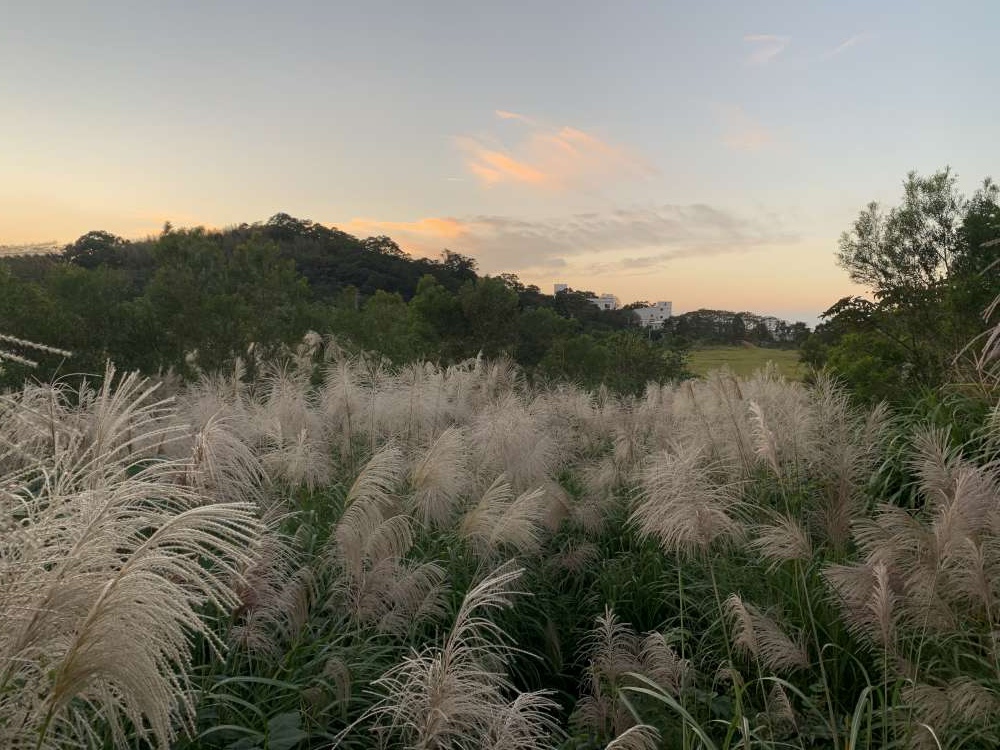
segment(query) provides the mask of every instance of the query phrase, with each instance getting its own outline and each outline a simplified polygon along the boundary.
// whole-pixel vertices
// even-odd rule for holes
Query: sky
[[[234,2],[20,2],[4,0],[0,38],[0,246],[67,241],[98,228],[133,239],[157,233],[163,225],[219,227],[262,220],[280,211],[364,236],[388,234],[413,255],[437,256],[444,248],[475,257],[484,273],[512,272],[550,292],[555,281],[632,301],[672,300],[676,312],[702,308],[747,310],[810,322],[843,295],[863,293],[836,264],[837,239],[872,199],[893,206],[910,169],[926,174],[950,165],[968,194],[988,175],[1000,176],[1000,78],[994,57],[1000,2],[837,1],[553,2]]]

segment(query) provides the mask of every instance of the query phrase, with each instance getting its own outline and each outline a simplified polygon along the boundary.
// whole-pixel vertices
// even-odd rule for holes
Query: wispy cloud
[[[515,271],[563,267],[575,259],[597,255],[599,268],[622,270],[659,267],[679,258],[745,252],[768,246],[796,241],[798,236],[783,229],[773,216],[745,217],[720,208],[702,204],[665,204],[660,206],[578,214],[545,220],[524,220],[506,216],[484,215],[465,217],[426,218],[411,222],[378,221],[357,219],[338,226],[343,230],[357,234],[390,234],[401,246],[415,254],[433,256],[445,247],[475,256],[486,271]]]
[[[869,36],[868,32],[861,32],[850,37],[842,42],[836,47],[824,56],[826,58],[831,58],[839,55],[849,49],[866,40]]]
[[[509,111],[497,109],[495,110],[495,114],[498,118],[506,120],[513,120],[521,122],[527,125],[534,125],[536,124],[534,120],[524,115]]]
[[[747,59],[748,63],[756,65],[765,65],[782,52],[790,43],[791,37],[787,36],[766,34],[744,35],[743,41],[751,45],[752,50]]]
[[[772,144],[774,140],[773,133],[753,118],[741,107],[737,105],[727,105],[720,108],[723,134],[722,139],[726,146],[737,151],[753,152],[758,151]]]
[[[654,167],[629,149],[574,127],[557,127],[546,125],[521,114],[497,110],[497,118],[515,120],[527,127],[513,144],[492,136],[484,137],[463,136],[456,139],[456,144],[465,155],[467,169],[486,187],[506,183],[522,184],[559,190],[580,188],[585,189],[615,181],[647,177],[658,173]]]

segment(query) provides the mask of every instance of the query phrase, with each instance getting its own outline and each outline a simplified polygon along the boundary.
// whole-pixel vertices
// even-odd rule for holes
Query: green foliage
[[[855,281],[868,285],[874,293],[874,302],[859,297],[842,299],[822,315],[826,320],[803,347],[803,360],[816,367],[827,366],[853,388],[859,398],[909,403],[924,390],[937,388],[947,382],[954,369],[957,355],[986,328],[980,315],[999,290],[995,266],[1000,246],[993,242],[1000,234],[1000,189],[988,178],[970,200],[957,191],[955,175],[948,168],[925,178],[911,172],[904,183],[902,203],[885,212],[875,203],[869,204],[841,240],[837,259]]]
[[[458,297],[468,328],[470,339],[470,346],[478,346],[485,356],[492,358],[502,354],[512,354],[517,341],[517,324],[518,296],[502,279],[486,276],[473,281],[466,282],[459,291]]]

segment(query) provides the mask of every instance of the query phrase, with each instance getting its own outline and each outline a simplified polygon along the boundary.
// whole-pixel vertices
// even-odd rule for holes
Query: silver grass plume
[[[649,460],[643,474],[640,498],[630,519],[642,536],[656,538],[666,551],[680,555],[706,555],[713,546],[735,542],[743,537],[744,527],[740,517],[739,484],[712,481],[713,466],[705,464],[700,446],[682,445],[676,447],[674,452],[663,452]]]
[[[390,530],[401,546],[398,556],[402,556],[412,540],[408,527],[408,518],[400,516],[400,521],[391,522],[391,529],[381,528],[386,521],[397,515],[398,500],[395,494],[400,487],[406,466],[402,453],[395,445],[387,444],[375,454],[361,470],[347,493],[344,510],[333,534],[336,555],[349,575],[359,575],[362,571],[365,554],[371,542],[381,530],[382,539],[388,539]]]
[[[657,729],[649,725],[641,724],[627,728],[605,746],[605,750],[658,750],[659,746],[660,735]]]
[[[542,692],[517,694],[504,670],[513,650],[507,643],[507,635],[487,616],[490,611],[509,607],[514,585],[523,572],[506,563],[467,592],[450,631],[440,646],[428,646],[420,651],[413,651],[374,683],[384,697],[355,725],[374,719],[374,729],[397,736],[408,747],[441,750],[480,750],[485,747],[501,750],[538,750],[557,747],[559,732],[551,713],[556,705]]]
[[[140,378],[127,375],[113,391],[110,373],[100,390],[84,388],[70,403],[62,398],[52,402],[51,451],[35,453],[31,465],[5,477],[0,494],[0,517],[18,520],[0,534],[0,710],[0,746],[58,748],[90,738],[89,724],[99,716],[109,727],[117,747],[125,747],[139,737],[166,748],[192,717],[188,680],[190,636],[196,632],[220,649],[203,612],[231,610],[239,602],[232,583],[250,563],[262,528],[250,504],[213,502],[183,480],[191,471],[187,460],[153,460],[150,453],[170,409],[153,399],[153,388]]]
[[[488,558],[503,549],[509,549],[524,553],[534,552],[540,546],[542,526],[546,513],[543,490],[539,488],[516,495],[505,475],[501,474],[497,477],[478,502],[464,514],[458,530],[460,535],[479,557]]]
[[[737,649],[751,656],[765,668],[779,672],[786,672],[808,666],[809,658],[801,638],[791,638],[776,621],[736,594],[732,594],[726,599],[725,608],[733,624],[732,630],[734,645]]]
[[[771,523],[753,527],[754,537],[750,544],[769,564],[769,571],[772,571],[782,563],[792,561],[808,562],[813,556],[813,545],[808,533],[795,518],[777,512]]]
[[[408,502],[415,518],[429,528],[439,528],[447,525],[455,514],[458,501],[470,484],[468,451],[466,437],[462,429],[458,427],[449,427],[440,434],[427,450],[415,458],[410,474],[412,493]]]
[[[364,467],[347,493],[346,507],[334,531],[329,552],[343,574],[333,584],[327,604],[335,610],[345,608],[351,620],[362,625],[371,625],[384,632],[402,633],[424,618],[435,618],[443,614],[442,598],[446,590],[444,570],[433,563],[416,563],[403,560],[414,541],[411,517],[399,511],[399,500],[394,494],[401,484],[406,470],[406,461],[397,446],[386,445]]]
[[[631,713],[619,698],[619,692],[625,682],[626,674],[641,671],[639,639],[628,624],[622,622],[610,608],[606,606],[604,614],[597,617],[594,628],[589,633],[584,643],[588,663],[584,688],[585,694],[580,698],[570,719],[572,725],[604,737],[618,736],[636,723]]]

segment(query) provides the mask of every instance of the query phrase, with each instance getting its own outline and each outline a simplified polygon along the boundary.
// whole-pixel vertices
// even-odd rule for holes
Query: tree
[[[556,340],[569,336],[578,327],[578,323],[558,315],[551,309],[542,308],[522,312],[518,320],[517,362],[528,369],[538,365]]]
[[[504,353],[512,353],[517,340],[518,296],[501,278],[487,276],[465,283],[459,293],[459,299],[468,328],[470,347],[478,350],[488,357],[495,357]]]
[[[440,253],[440,265],[455,275],[466,280],[471,280],[476,278],[478,267],[477,262],[472,258],[450,250],[446,249]]]
[[[877,202],[869,203],[854,223],[852,230],[842,234],[839,242],[838,261],[848,272],[853,281],[869,286],[877,296],[903,289],[927,289],[935,286],[949,275],[951,268],[962,251],[961,229],[968,201],[956,189],[957,176],[947,168],[929,177],[922,177],[911,171],[903,184],[903,202],[885,213]]]
[[[464,348],[468,335],[468,328],[460,301],[444,287],[430,274],[423,276],[418,284],[416,293],[408,304],[414,332],[419,342],[423,356],[429,359],[442,359],[446,361],[454,361],[464,356]]]
[[[957,353],[984,328],[980,313],[996,291],[996,274],[988,271],[997,254],[989,239],[1000,235],[1000,191],[989,178],[969,201],[956,188],[956,176],[947,168],[925,178],[911,172],[904,183],[902,203],[885,211],[874,202],[861,211],[851,230],[841,236],[836,258],[855,281],[867,285],[874,292],[874,301],[846,297],[823,314],[827,322],[819,327],[806,347],[806,357],[814,364],[826,364],[867,397],[909,401],[922,389],[937,387],[946,381]]]
[[[367,237],[362,242],[365,249],[370,252],[382,255],[387,255],[402,258],[408,257],[398,244],[389,237],[384,235]]]
[[[75,242],[65,247],[63,251],[63,257],[68,261],[84,268],[93,269],[103,265],[118,267],[123,264],[124,250],[129,243],[120,237],[105,231],[91,231],[78,238]]]

